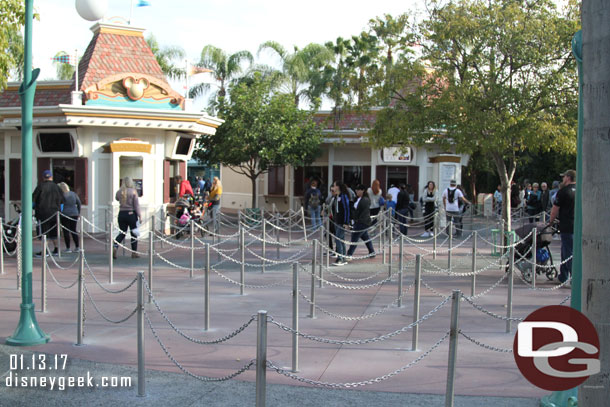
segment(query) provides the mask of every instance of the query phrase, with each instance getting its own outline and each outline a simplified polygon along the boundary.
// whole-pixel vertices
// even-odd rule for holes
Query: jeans
[[[320,217],[321,209],[319,205],[317,208],[309,208],[310,217],[311,217],[312,226],[314,231],[318,229],[321,225],[321,219]]]
[[[409,209],[407,208],[396,211],[396,212],[395,218],[400,222],[399,227],[400,234],[407,235],[408,231],[407,221],[408,219],[407,215],[409,210]]]
[[[571,264],[572,266],[572,260],[566,261],[564,264],[564,261],[572,256],[573,252],[573,234],[569,233],[560,233],[561,241],[561,259],[562,263],[560,267],[560,273],[558,278],[561,283],[565,282],[572,274]]]
[[[118,215],[118,221],[120,232],[116,237],[114,247],[118,247],[118,243],[122,243],[125,237],[127,229],[130,228],[131,240],[131,248],[133,251],[137,251],[137,242],[136,238],[133,234],[133,229],[137,228],[136,227],[137,221],[137,214],[133,211],[120,211]]]
[[[337,257],[337,261],[344,261],[345,249],[345,243],[342,241],[345,240],[345,230],[342,225],[337,224],[335,227],[335,234],[336,252],[338,253]]]
[[[365,244],[368,250],[369,254],[374,253],[374,249],[367,230],[369,226],[360,223],[356,223],[353,228],[351,236],[351,240],[352,244],[351,244],[347,253],[347,257],[352,256],[355,251],[356,247],[356,242],[360,239],[366,242]]]
[[[456,211],[447,211],[446,214],[447,228],[446,230],[448,234],[449,232],[449,226],[451,221],[453,222],[453,226],[456,231],[455,235],[457,236],[461,236],[462,232],[461,228],[462,222],[462,216],[460,212]]]

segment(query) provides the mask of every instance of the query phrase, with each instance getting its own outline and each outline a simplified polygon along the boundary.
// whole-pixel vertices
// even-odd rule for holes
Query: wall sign
[[[384,148],[382,152],[382,158],[384,162],[392,162],[411,163],[413,159],[412,151],[412,147],[391,147],[387,148]]]

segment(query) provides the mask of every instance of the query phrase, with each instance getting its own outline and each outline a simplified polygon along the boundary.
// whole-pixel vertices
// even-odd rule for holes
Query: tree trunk
[[[576,185],[588,199],[582,199],[582,311],[591,321],[597,329],[601,347],[600,352],[601,372],[589,378],[580,388],[578,404],[585,406],[598,406],[607,405],[610,398],[610,311],[610,291],[610,216],[607,211],[610,200],[610,119],[610,109],[610,64],[610,27],[607,23],[610,19],[610,3],[600,1],[583,2],[582,18],[583,36],[583,112],[584,130],[582,140],[582,174],[577,174],[577,180],[582,180],[581,185]],[[579,248],[575,239],[575,247]]]
[[[252,195],[251,206],[252,208],[256,208],[256,204],[257,192],[256,182],[258,177],[258,175],[251,175],[250,177],[252,185]]]

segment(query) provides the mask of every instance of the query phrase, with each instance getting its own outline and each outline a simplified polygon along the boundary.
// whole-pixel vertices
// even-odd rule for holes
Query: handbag
[[[131,232],[132,236],[137,237],[141,236],[140,235],[140,221],[137,221],[136,223],[136,227],[135,229],[131,229]]]

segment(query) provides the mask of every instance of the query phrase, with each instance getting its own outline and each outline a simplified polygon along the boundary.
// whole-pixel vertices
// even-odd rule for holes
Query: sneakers
[[[424,238],[431,237],[431,233],[427,231],[425,231],[420,237]]]
[[[69,248],[67,248],[64,252],[65,254],[72,253],[74,252]]]
[[[371,252],[368,254],[368,258],[375,258],[377,254],[375,253],[377,252]]]
[[[331,264],[331,266],[343,266],[348,264],[347,261],[343,260],[337,260],[337,261]]]
[[[58,256],[59,254],[58,248],[57,247],[55,248],[54,249],[52,253],[53,256]]]

